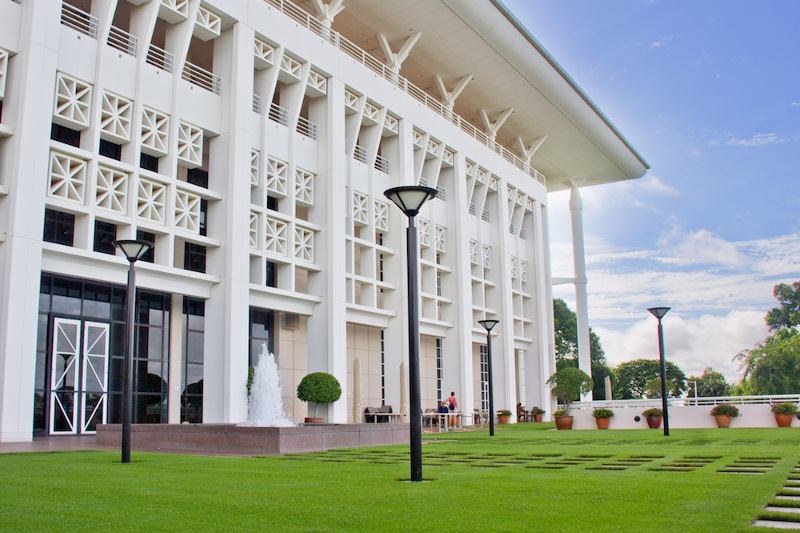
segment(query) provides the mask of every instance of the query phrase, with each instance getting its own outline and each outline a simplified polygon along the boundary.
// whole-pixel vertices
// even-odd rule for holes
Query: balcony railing
[[[354,159],[363,163],[367,163],[367,155],[366,150],[363,146],[356,145],[355,148],[354,155]]]
[[[389,81],[433,111],[453,123],[463,131],[494,151],[539,182],[545,185],[545,177],[508,149],[492,140],[489,136],[470,123],[446,108],[443,104],[391,70],[379,60],[366,52],[340,34],[325,26],[318,20],[294,4],[286,0],[264,0],[271,6],[278,10],[309,30],[329,42],[334,46],[385,79]]]
[[[301,134],[312,139],[317,139],[317,125],[314,123],[303,117],[299,117],[296,130]]]
[[[270,106],[268,118],[273,121],[285,126],[289,125],[288,124],[288,111],[280,106],[273,102]]]
[[[490,213],[489,211],[484,209],[482,212],[481,217],[482,220],[486,222],[490,222]]]
[[[62,4],[61,19],[62,24],[69,27],[94,39],[98,38],[97,37],[98,19],[95,17],[65,2]]]
[[[114,48],[134,57],[136,56],[137,46],[137,39],[132,35],[118,28],[111,26],[108,39],[107,41],[108,45]]]
[[[147,63],[152,65],[161,70],[171,73],[173,69],[173,58],[172,54],[156,46],[151,44],[148,50],[146,61]]]
[[[375,167],[377,170],[389,174],[389,160],[377,154],[375,163]]]
[[[182,78],[190,83],[207,90],[219,96],[221,89],[221,79],[212,73],[200,67],[186,61],[183,72]]]
[[[261,114],[261,98],[258,94],[253,94],[252,111],[258,114]]]

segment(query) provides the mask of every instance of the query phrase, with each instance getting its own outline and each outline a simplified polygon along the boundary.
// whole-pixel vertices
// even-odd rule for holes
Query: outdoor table
[[[374,417],[371,423],[378,423],[378,417],[386,417],[388,422],[392,422],[393,417],[398,423],[403,421],[404,413],[383,413],[377,412],[379,413],[372,413],[369,415]]]

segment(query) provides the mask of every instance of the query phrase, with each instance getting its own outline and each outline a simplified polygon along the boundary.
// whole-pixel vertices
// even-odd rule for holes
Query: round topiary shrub
[[[302,379],[297,388],[297,398],[304,402],[309,402],[319,404],[325,404],[337,401],[341,396],[342,390],[339,382],[333,375],[323,372],[315,372],[307,375]]]

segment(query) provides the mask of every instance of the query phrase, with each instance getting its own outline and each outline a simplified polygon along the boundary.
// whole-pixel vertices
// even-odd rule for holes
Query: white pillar
[[[590,338],[588,320],[588,304],[583,225],[582,220],[582,201],[577,183],[573,181],[571,185],[570,208],[572,225],[573,257],[575,285],[579,368],[591,376]],[[591,391],[584,397],[584,401],[594,399]]]

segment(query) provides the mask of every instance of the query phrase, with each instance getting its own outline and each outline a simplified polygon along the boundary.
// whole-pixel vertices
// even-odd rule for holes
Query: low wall
[[[320,424],[291,427],[249,427],[227,424],[132,424],[131,449],[139,451],[178,452],[242,455],[299,453],[334,449],[409,443],[409,424],[382,423],[378,424]],[[107,424],[97,426],[96,441],[98,445],[111,446],[121,446],[121,424]]]
[[[714,417],[710,415],[713,405],[681,405],[668,407],[670,429],[707,428],[717,428],[716,422]],[[732,419],[730,427],[735,428],[754,428],[777,427],[774,415],[769,404],[745,404],[736,406],[740,413],[738,417]],[[609,429],[627,429],[648,428],[646,417],[641,414],[647,407],[640,406],[634,407],[623,407],[609,406],[605,404],[596,407],[610,408],[614,413]],[[581,406],[579,408],[571,407],[570,414],[574,417],[573,424],[573,429],[596,429],[595,419],[592,415],[593,408]],[[792,427],[800,427],[800,420],[793,416]],[[636,416],[640,416],[640,421],[635,421]],[[657,407],[661,408],[660,402]],[[654,403],[651,407],[656,407]]]

